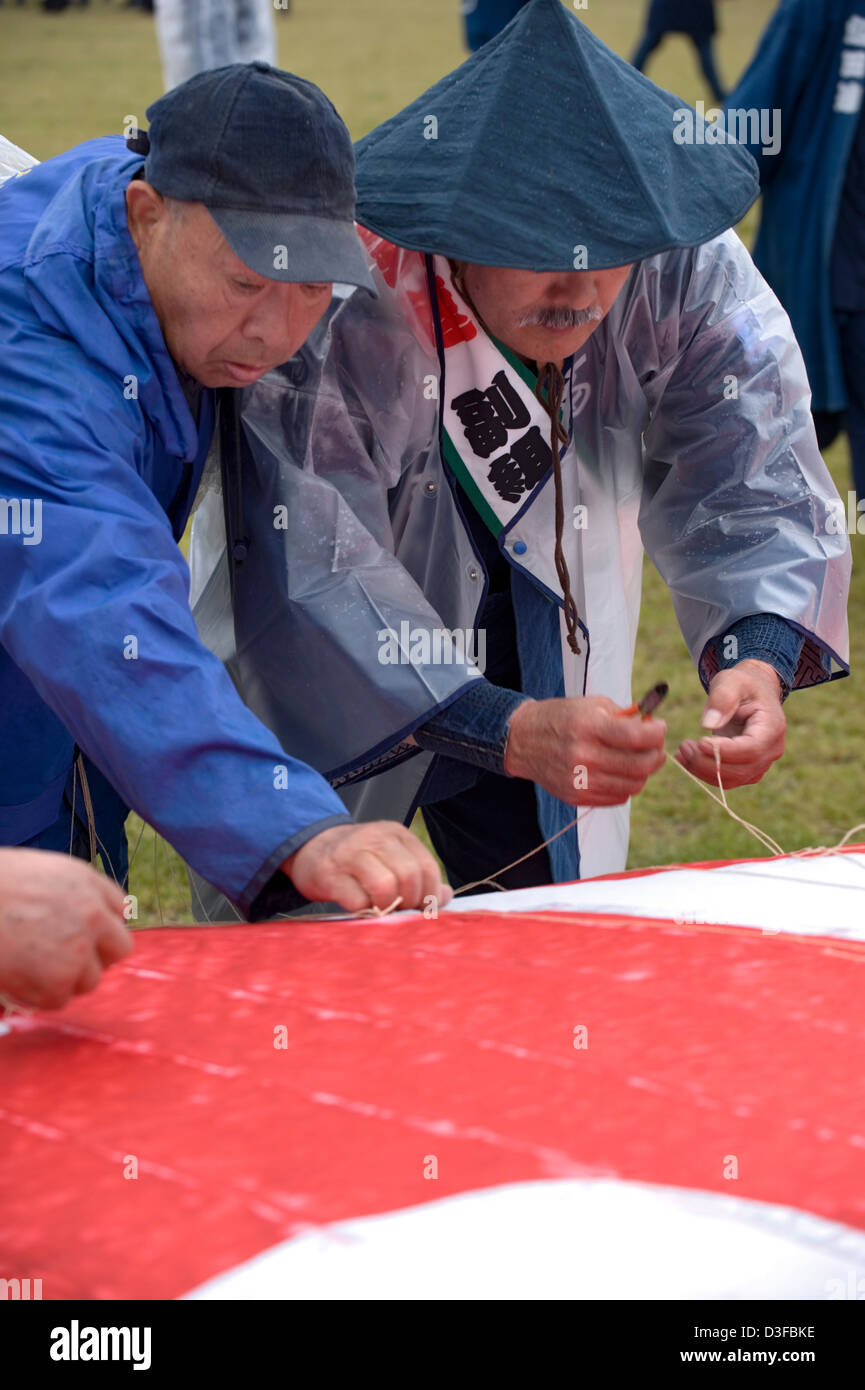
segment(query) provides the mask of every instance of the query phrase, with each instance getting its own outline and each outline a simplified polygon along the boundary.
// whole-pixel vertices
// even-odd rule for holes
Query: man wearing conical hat
[[[358,216],[381,294],[347,296],[292,361],[245,393],[232,436],[223,440],[222,485],[201,503],[191,554],[200,630],[225,659],[243,696],[290,750],[326,774],[358,816],[411,817],[418,806],[454,885],[477,881],[524,855],[531,856],[498,881],[510,887],[622,870],[627,854],[628,800],[663,763],[663,723],[627,716],[644,549],[665,579],[707,700],[702,725],[721,734],[725,786],[757,782],[783,750],[785,695],[846,673],[849,545],[834,525],[838,498],[816,446],[803,363],[787,318],[731,228],[757,196],[755,164],[720,128],[685,122],[683,108],[600,43],[558,0],[533,0],[505,31],[358,145]],[[681,745],[676,757],[703,781],[716,780],[709,737]]]

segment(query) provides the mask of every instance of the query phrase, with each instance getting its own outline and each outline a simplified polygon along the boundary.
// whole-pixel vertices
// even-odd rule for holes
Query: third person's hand
[[[396,821],[333,826],[313,837],[283,863],[282,868],[303,895],[313,901],[335,902],[348,911],[360,911],[374,906],[384,910],[399,898],[402,909],[426,906],[432,900],[441,908],[452,899],[452,888],[442,883],[439,868],[433,856],[407,828]]]

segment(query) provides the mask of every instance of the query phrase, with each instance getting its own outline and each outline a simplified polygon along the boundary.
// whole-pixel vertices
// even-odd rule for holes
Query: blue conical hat
[[[760,192],[757,168],[749,153],[692,112],[691,141],[683,143],[685,102],[651,83],[592,34],[559,0],[534,0],[496,37],[389,121],[384,122],[357,144],[357,221],[400,246],[481,264],[551,271],[619,266],[674,247],[697,245],[734,225]]]

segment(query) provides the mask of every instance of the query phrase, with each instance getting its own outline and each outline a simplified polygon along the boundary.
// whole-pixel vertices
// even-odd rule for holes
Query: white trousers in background
[[[273,0],[156,0],[155,21],[163,68],[165,91],[173,88],[198,72],[238,62],[249,62],[257,59],[276,64],[276,40],[273,12]]]

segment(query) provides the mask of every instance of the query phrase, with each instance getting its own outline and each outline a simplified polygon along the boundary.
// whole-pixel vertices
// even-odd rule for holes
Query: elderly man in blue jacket
[[[119,136],[91,141],[5,182],[0,194],[0,844],[101,855],[108,871],[122,881],[128,868],[124,823],[130,806],[151,823],[250,920],[308,899],[334,901],[351,910],[448,897],[432,857],[398,824],[355,825],[333,789],[307,765],[287,756],[274,736],[243,706],[221,664],[199,639],[188,605],[188,569],[178,548],[212,439],[217,389],[249,384],[296,352],[331,300],[331,281],[372,285],[354,225],[353,153],[348,132],[330,103],[314,85],[258,62],[200,74],[150,107],[150,134],[127,146]]]

